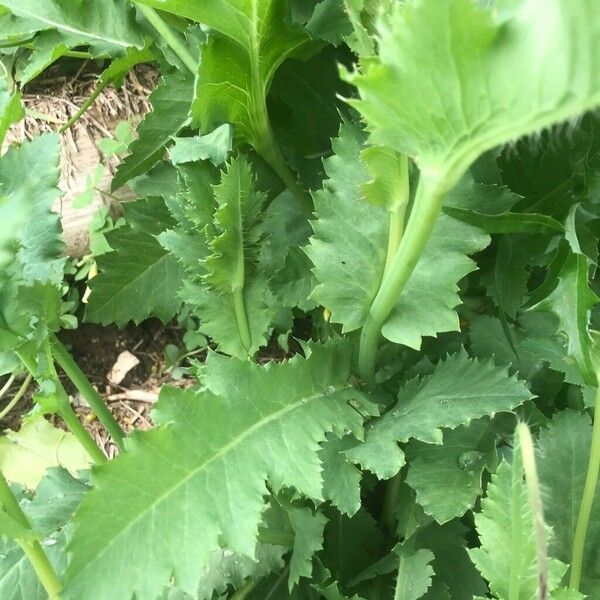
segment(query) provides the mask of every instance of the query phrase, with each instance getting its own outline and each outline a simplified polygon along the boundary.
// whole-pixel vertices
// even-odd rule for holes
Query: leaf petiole
[[[440,212],[445,194],[445,187],[440,185],[428,185],[425,179],[421,178],[416,193],[414,205],[404,233],[389,267],[384,273],[380,287],[370,307],[368,315],[361,332],[358,363],[359,374],[365,382],[372,384],[374,380],[376,354],[381,330],[397,302],[420,258],[430,237]]]

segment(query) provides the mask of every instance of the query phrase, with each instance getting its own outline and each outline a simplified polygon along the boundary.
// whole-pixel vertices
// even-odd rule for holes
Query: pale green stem
[[[68,395],[64,389],[55,369],[50,348],[50,344],[48,340],[47,345],[48,374],[46,374],[54,383],[57,402],[57,414],[62,418],[70,432],[73,434],[95,463],[99,464],[107,461],[107,458],[81,423],[74,411],[70,403]],[[33,359],[24,353],[17,351],[16,354],[35,379],[37,371],[37,364]]]
[[[190,52],[174,33],[161,17],[156,10],[151,7],[145,5],[134,1],[134,3],[138,9],[150,23],[167,44],[179,58],[189,71],[195,76],[198,68],[198,61],[194,59]]]
[[[445,193],[436,187],[429,189],[425,186],[425,181],[421,179],[417,191],[413,208],[397,251],[388,270],[384,274],[380,287],[372,303],[365,323],[362,327],[359,351],[358,367],[361,378],[368,383],[373,383],[377,348],[382,327],[391,313],[416,266],[425,248],[440,213]]]
[[[588,526],[597,486],[600,467],[600,385],[596,391],[592,440],[586,477],[574,538],[569,587],[577,591],[580,587]]]
[[[394,593],[394,600],[403,600],[411,596],[410,575],[407,571],[407,567],[406,562],[403,556],[400,556],[399,561],[398,573]]]
[[[38,540],[17,540],[18,543],[30,562],[37,576],[45,590],[50,600],[58,600],[60,591],[62,586],[60,581],[46,554]],[[20,506],[2,472],[0,470],[0,503],[6,514],[24,528],[31,530],[31,526],[26,516]]]
[[[530,505],[532,510],[537,545],[538,587],[538,600],[546,600],[548,593],[548,559],[546,529],[544,519],[543,506],[540,491],[540,487],[535,458],[534,446],[531,434],[526,424],[520,423],[517,427],[516,432],[519,438],[521,452]]]
[[[16,405],[24,396],[32,380],[32,376],[29,372],[19,389],[15,395],[2,411],[0,413],[0,420],[5,418]]]
[[[388,245],[384,273],[388,271],[390,268],[399,246],[402,236],[404,228],[405,210],[405,205],[390,213],[389,218],[389,224]]]
[[[59,130],[60,133],[63,133],[75,124],[81,117],[91,106],[106,87],[110,83],[106,80],[101,80],[97,86],[92,94],[86,100],[79,109]]]
[[[125,435],[119,424],[114,418],[101,397],[81,370],[69,352],[56,336],[51,336],[52,353],[55,360],[85,399],[92,410],[98,417],[120,450],[124,449],[123,442]]]

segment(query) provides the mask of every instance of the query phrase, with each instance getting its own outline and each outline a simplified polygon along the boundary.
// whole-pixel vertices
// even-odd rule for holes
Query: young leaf
[[[174,223],[163,202],[158,197],[128,205],[125,215],[130,227],[121,227],[107,234],[108,241],[114,251],[99,256],[97,262],[100,273],[88,282],[92,291],[86,310],[85,320],[104,324],[113,323],[122,326],[131,321],[139,323],[153,314],[165,323],[174,316],[182,303],[177,296],[183,277],[183,271],[175,258],[163,249],[155,237]]]
[[[174,165],[190,162],[194,162],[204,160],[210,160],[214,165],[218,166],[225,162],[228,154],[232,149],[232,127],[228,124],[223,124],[210,133],[203,136],[199,136],[180,138],[174,138],[175,145],[170,149],[169,154],[171,160]]]
[[[543,490],[544,513],[548,524],[552,527],[554,535],[550,541],[549,551],[552,556],[566,563],[570,562],[572,555],[574,534],[582,496],[591,444],[592,430],[589,415],[568,410],[557,413],[549,424],[548,428],[541,431],[537,449],[538,472]],[[590,595],[590,598],[598,598],[600,587],[600,567],[595,559],[600,549],[600,490],[597,490],[587,533],[581,591]]]
[[[75,519],[77,525],[71,546],[72,557],[64,593],[65,598],[94,600],[107,597],[128,600],[134,592],[139,600],[154,599],[173,575],[174,583],[190,594],[197,588],[201,568],[221,546],[252,558],[268,482],[275,491],[286,485],[314,499],[323,499],[319,445],[329,430],[340,436],[348,429],[360,435],[363,420],[349,402],[354,396],[347,383],[350,373],[350,348],[339,344],[310,347],[308,359],[297,357],[284,364],[270,364],[265,367],[213,354],[202,373],[203,390],[164,389],[153,417],[161,427],[150,432],[136,434],[129,439],[129,451],[93,475],[96,489],[87,496]],[[190,504],[189,498],[203,497],[203,502]]]
[[[129,147],[130,154],[119,166],[111,185],[112,189],[116,190],[124,185],[131,179],[146,172],[161,159],[165,147],[170,141],[172,136],[176,135],[186,123],[188,119],[192,94],[193,80],[189,77],[185,77],[177,73],[163,78],[158,87],[154,90],[149,99],[153,107],[153,111],[149,113],[139,125],[137,131],[139,137]]]
[[[6,7],[16,15],[39,24],[40,29],[47,28],[55,28],[68,35],[77,36],[91,47],[95,53],[109,55],[121,52],[132,46],[143,48],[143,40],[140,28],[135,21],[133,8],[126,3],[118,0],[88,0],[84,3],[73,0],[60,1],[54,0],[2,0],[0,4]]]
[[[290,563],[289,586],[290,592],[299,581],[301,577],[311,577],[313,569],[312,564],[312,556],[323,548],[323,532],[327,519],[321,512],[314,513],[310,508],[290,506],[287,511],[295,534],[293,552]]]
[[[431,579],[434,574],[434,571],[430,564],[434,557],[433,553],[428,550],[421,549],[412,554],[401,547],[395,549],[399,556],[399,564],[397,577],[394,592],[394,600],[417,600],[423,596],[431,585]]]
[[[25,114],[21,99],[21,94],[17,91],[14,93],[10,93],[5,79],[0,78],[0,145],[2,145],[7,132],[10,126],[15,123],[24,118]]]
[[[475,522],[482,547],[469,550],[469,554],[477,567],[488,581],[494,598],[513,598],[517,600],[528,600],[538,597],[538,576],[536,538],[534,530],[534,518],[523,478],[523,470],[519,447],[513,453],[513,464],[502,461],[488,488],[486,498],[482,500],[482,511],[475,515]],[[549,564],[547,585],[550,592],[557,587],[566,569],[566,565],[555,559],[550,559]]]
[[[0,192],[16,205],[20,214],[21,229],[11,233],[19,241],[18,261],[21,266],[21,277],[26,283],[41,282],[57,285],[62,283],[64,262],[59,215],[52,211],[53,202],[62,195],[57,187],[59,176],[60,143],[58,136],[51,134],[43,134],[32,141],[25,142],[22,146],[10,148],[0,160]]]
[[[396,444],[414,439],[431,444],[443,444],[442,428],[455,429],[485,415],[493,416],[497,412],[510,411],[532,397],[525,384],[514,376],[509,376],[506,368],[498,368],[491,363],[468,358],[466,352],[462,351],[439,362],[431,375],[420,380],[414,379],[408,382],[400,392],[398,403],[387,413],[368,427],[365,442],[346,452],[349,458],[375,473],[381,478],[387,479],[396,474],[405,462],[404,452]]]
[[[586,382],[596,386],[596,378],[590,354],[592,344],[588,328],[591,310],[600,300],[590,287],[588,281],[588,262],[585,256],[579,254],[569,253],[558,275],[558,281],[553,291],[545,298],[531,308],[550,311],[559,318],[559,333],[566,337],[568,354],[577,364]]]

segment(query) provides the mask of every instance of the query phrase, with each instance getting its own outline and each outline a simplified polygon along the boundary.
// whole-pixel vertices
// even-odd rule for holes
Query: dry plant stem
[[[23,397],[28,389],[32,379],[31,373],[28,373],[25,379],[16,394],[6,406],[0,413],[0,420],[5,418],[16,405]]]
[[[592,440],[587,472],[574,538],[569,587],[578,592],[580,586],[588,525],[597,487],[600,468],[600,385],[596,391]],[[600,374],[596,375],[600,380]]]
[[[532,510],[536,540],[537,552],[538,584],[538,600],[546,600],[548,596],[548,561],[546,528],[544,520],[543,507],[540,491],[540,487],[535,458],[535,452],[532,437],[528,427],[525,423],[519,423],[516,432],[519,439],[522,459],[530,505]]]
[[[53,381],[55,388],[56,410],[56,414],[62,418],[70,432],[74,435],[93,461],[97,464],[105,463],[108,459],[79,420],[70,403],[68,395],[64,389],[56,372],[51,352],[48,341],[46,351],[48,363],[48,372],[44,376]],[[38,370],[36,361],[25,353],[17,351],[16,354],[26,367],[35,379]]]
[[[17,540],[18,543],[30,562],[38,578],[42,584],[50,600],[58,600],[60,591],[62,586],[47,556],[38,540]],[[3,474],[0,471],[0,503],[6,514],[24,528],[31,530],[31,526],[26,516],[20,506]]]
[[[59,365],[85,399],[92,410],[97,416],[120,450],[124,450],[124,440],[125,434],[116,420],[115,420],[102,398],[92,385],[71,355],[59,339],[54,334],[51,338],[52,352],[54,358]]]
[[[0,399],[2,399],[11,387],[14,382],[15,378],[15,374],[11,374],[7,381],[4,385],[0,390]]]

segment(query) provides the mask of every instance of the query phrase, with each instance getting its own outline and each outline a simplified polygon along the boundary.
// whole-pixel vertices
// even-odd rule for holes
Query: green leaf
[[[366,202],[360,191],[365,186],[372,197],[374,192],[366,166],[361,160],[361,149],[364,135],[354,125],[344,124],[340,130],[340,137],[333,142],[334,155],[323,162],[329,179],[314,197],[316,219],[313,223],[314,234],[306,251],[315,266],[314,272],[319,283],[310,296],[331,312],[331,321],[342,324],[344,332],[356,330],[364,324],[371,304],[378,290],[385,267],[389,224],[389,213],[384,207]],[[435,335],[440,332],[458,330],[459,326],[458,316],[453,309],[460,303],[457,282],[477,267],[467,255],[483,249],[489,244],[489,237],[475,228],[443,215],[438,220],[431,238],[394,310],[381,331],[387,339],[416,349],[420,348],[422,336]],[[371,169],[380,168],[373,165],[375,149],[369,148],[366,155],[371,157]],[[439,277],[440,270],[447,275]],[[381,159],[382,150],[376,158]]]
[[[183,278],[183,270],[173,256],[166,252],[155,237],[173,223],[163,203],[157,198],[137,202],[127,207],[126,216],[134,214],[129,227],[121,227],[108,233],[106,237],[113,250],[97,258],[99,274],[88,282],[92,292],[86,310],[85,317],[87,321],[104,324],[115,323],[122,327],[130,321],[138,323],[153,315],[166,323],[175,315],[181,304],[177,294]],[[141,212],[135,216],[135,209]]]
[[[596,385],[596,378],[590,354],[592,341],[588,329],[591,310],[600,300],[590,287],[588,281],[588,263],[585,256],[570,252],[558,275],[558,281],[553,291],[545,298],[531,308],[548,311],[555,314],[559,320],[559,333],[566,338],[568,355],[576,362],[586,382],[592,385]]]
[[[208,565],[202,574],[199,587],[196,593],[190,595],[178,589],[171,589],[161,597],[161,600],[213,600],[215,591],[218,594],[226,594],[229,586],[238,589],[242,588],[248,578],[258,579],[280,570],[284,567],[283,555],[289,550],[285,547],[263,544],[258,544],[256,551],[256,561],[227,550],[218,550],[210,557]]]
[[[215,234],[209,241],[209,246],[212,253],[204,261],[206,272],[204,278],[212,287],[225,293],[232,293],[242,288],[257,259],[258,245],[263,233],[261,225],[261,210],[265,200],[265,195],[256,191],[254,179],[250,165],[244,158],[239,157],[230,162],[221,179],[221,183],[213,188],[217,206],[214,217]]]
[[[305,27],[312,38],[326,41],[332,45],[337,46],[341,44],[346,36],[350,34],[352,30],[352,26],[344,9],[344,4],[342,0],[322,0],[316,7]]]
[[[469,509],[473,507],[476,500],[482,493],[482,476],[484,469],[494,470],[496,462],[495,442],[496,434],[494,425],[487,419],[481,419],[471,423],[468,427],[462,427],[444,432],[442,445],[435,445],[412,441],[405,450],[407,461],[411,464],[405,481],[416,491],[417,500],[424,510],[442,524],[456,517],[460,517]]]
[[[421,0],[396,6],[382,22],[379,33],[379,55],[350,78],[358,88],[362,99],[353,102],[367,121],[373,143],[386,145],[413,158],[428,181],[442,192],[450,189],[475,159],[487,150],[560,121],[564,121],[600,105],[600,58],[596,51],[600,41],[600,23],[594,17],[595,0],[576,0],[565,5],[561,0],[519,0],[503,6],[504,10],[481,9],[471,0],[452,0],[440,4],[437,0]],[[566,58],[564,53],[566,47],[573,48]]]
[[[302,577],[310,578],[313,570],[312,563],[312,558],[314,554],[323,548],[323,532],[327,519],[321,512],[313,512],[310,508],[290,506],[287,510],[291,524],[295,534],[294,539],[293,553],[291,558],[288,582],[290,592]]]
[[[153,111],[148,113],[137,129],[138,137],[129,147],[130,155],[125,158],[118,168],[111,185],[112,189],[116,190],[124,185],[131,179],[146,172],[161,159],[165,147],[187,122],[192,98],[192,89],[193,81],[188,77],[184,77],[177,73],[162,78],[161,82],[150,95],[149,99],[153,107]]]
[[[573,541],[586,475],[588,459],[591,447],[592,427],[588,414],[566,410],[556,414],[546,429],[542,429],[537,447],[538,474],[543,488],[544,515],[554,534],[550,542],[549,551],[552,556],[568,564],[572,558]],[[600,567],[596,559],[599,551],[600,529],[600,490],[597,490],[588,528],[585,547],[581,591],[589,595],[591,599],[600,598]]]
[[[229,153],[232,149],[232,129],[230,125],[224,124],[210,133],[203,136],[197,136],[182,138],[174,138],[175,145],[170,149],[169,155],[173,164],[177,165],[188,162],[194,162],[202,160],[210,160],[216,167],[225,162]]]
[[[482,501],[482,511],[475,515],[475,522],[482,547],[469,550],[471,558],[484,577],[488,580],[491,591],[496,598],[513,598],[517,600],[530,600],[538,597],[538,578],[536,536],[534,529],[534,520],[524,480],[520,450],[517,445],[513,454],[513,464],[502,461],[487,490],[487,496]],[[554,559],[549,559],[547,588],[550,592],[557,587],[566,569],[566,565]]]
[[[443,428],[453,429],[486,415],[492,416],[496,413],[510,411],[532,397],[525,384],[514,376],[509,376],[506,368],[495,367],[491,361],[483,362],[470,358],[462,351],[438,363],[433,373],[425,378],[410,380],[400,392],[397,404],[381,418],[370,425],[365,438],[365,442],[346,452],[349,458],[384,479],[390,478],[398,472],[405,462],[404,452],[396,444],[414,439],[431,444],[443,444]]]
[[[0,160],[0,193],[8,197],[21,214],[18,220],[21,225],[20,230],[12,231],[13,239],[18,240],[20,246],[17,257],[22,269],[21,276],[25,282],[48,282],[57,285],[62,283],[64,262],[59,215],[52,211],[53,202],[62,194],[57,188],[59,176],[60,142],[56,134],[44,134],[31,141],[27,141],[19,147],[11,147]]]
[[[490,234],[507,233],[543,233],[550,234],[561,233],[565,230],[563,225],[551,217],[546,215],[535,213],[515,213],[509,212],[493,215],[489,215],[476,211],[447,206],[443,209],[445,213],[463,222],[477,227]]]
[[[34,532],[16,521],[3,511],[0,511],[0,537],[11,540],[15,540],[30,541],[35,538]]]
[[[342,324],[342,332],[352,331],[361,327],[365,321],[369,307],[377,292],[385,264],[388,230],[388,212],[382,207],[369,204],[362,197],[360,189],[370,178],[365,166],[359,159],[365,136],[355,124],[345,123],[341,126],[339,137],[332,142],[334,154],[323,162],[328,178],[314,197],[316,219],[312,223],[314,233],[306,252],[315,266],[314,271],[318,283],[312,294],[312,298],[331,312],[331,321]]]
[[[200,391],[164,388],[153,417],[160,427],[150,432],[133,434],[128,440],[128,451],[105,468],[96,469],[93,479],[95,487],[78,510],[71,548],[73,557],[67,575],[64,598],[129,600],[133,593],[139,600],[154,599],[170,579],[188,593],[193,593],[199,582],[199,574],[213,552],[222,547],[252,558],[268,483],[275,492],[285,486],[316,500],[323,499],[319,445],[329,430],[341,437],[347,429],[360,436],[363,420],[348,402],[354,395],[347,382],[350,375],[350,349],[340,344],[309,347],[307,360],[298,356],[283,364],[259,365],[211,354],[202,373],[203,387]],[[189,503],[189,498],[203,497],[203,503]]]
[[[0,440],[0,467],[6,478],[11,482],[17,483],[31,489],[35,489],[49,469],[60,466],[74,473],[89,467],[90,459],[77,440],[71,433],[56,428],[41,416],[29,419],[21,426],[18,432],[7,430]]]
[[[487,594],[487,587],[467,554],[465,536],[472,534],[460,521],[454,520],[441,526],[434,522],[420,528],[416,533],[411,541],[416,547],[429,549],[434,553],[435,557],[432,563],[435,575],[432,581],[432,590],[424,597],[433,600],[438,598],[433,593],[436,587],[441,584],[452,600],[472,600],[475,596]]]
[[[417,600],[423,596],[431,585],[431,580],[434,573],[433,569],[430,564],[434,557],[431,551],[422,549],[412,553],[405,551],[401,546],[394,549],[399,554],[399,567],[394,592],[394,600]]]
[[[17,91],[11,94],[8,90],[6,79],[0,78],[0,145],[2,144],[10,126],[24,118],[25,114],[21,98],[21,94]]]
[[[320,455],[323,465],[323,494],[325,499],[329,500],[343,513],[349,516],[355,515],[361,506],[360,485],[362,474],[345,456],[344,452],[355,445],[355,440],[349,436],[341,439],[331,437],[323,445]]]
[[[88,44],[95,52],[110,56],[117,52],[122,52],[127,48],[133,46],[142,48],[143,44],[141,31],[135,22],[133,9],[126,3],[119,0],[88,0],[84,3],[74,0],[2,0],[1,4],[18,16],[39,24],[40,29],[47,28],[55,28],[67,35],[78,36]]]
[[[178,0],[157,3],[153,0],[143,0],[147,4],[156,5],[161,9],[194,19],[211,27],[221,35],[213,35],[204,49],[196,86],[196,94],[192,109],[192,114],[201,131],[206,132],[225,122],[234,124],[234,136],[260,149],[269,143],[265,139],[267,125],[263,121],[265,110],[264,100],[275,73],[286,58],[300,55],[311,42],[305,31],[300,28],[290,28],[285,24],[286,2],[282,0],[222,0],[210,6],[200,5],[189,7]]]

